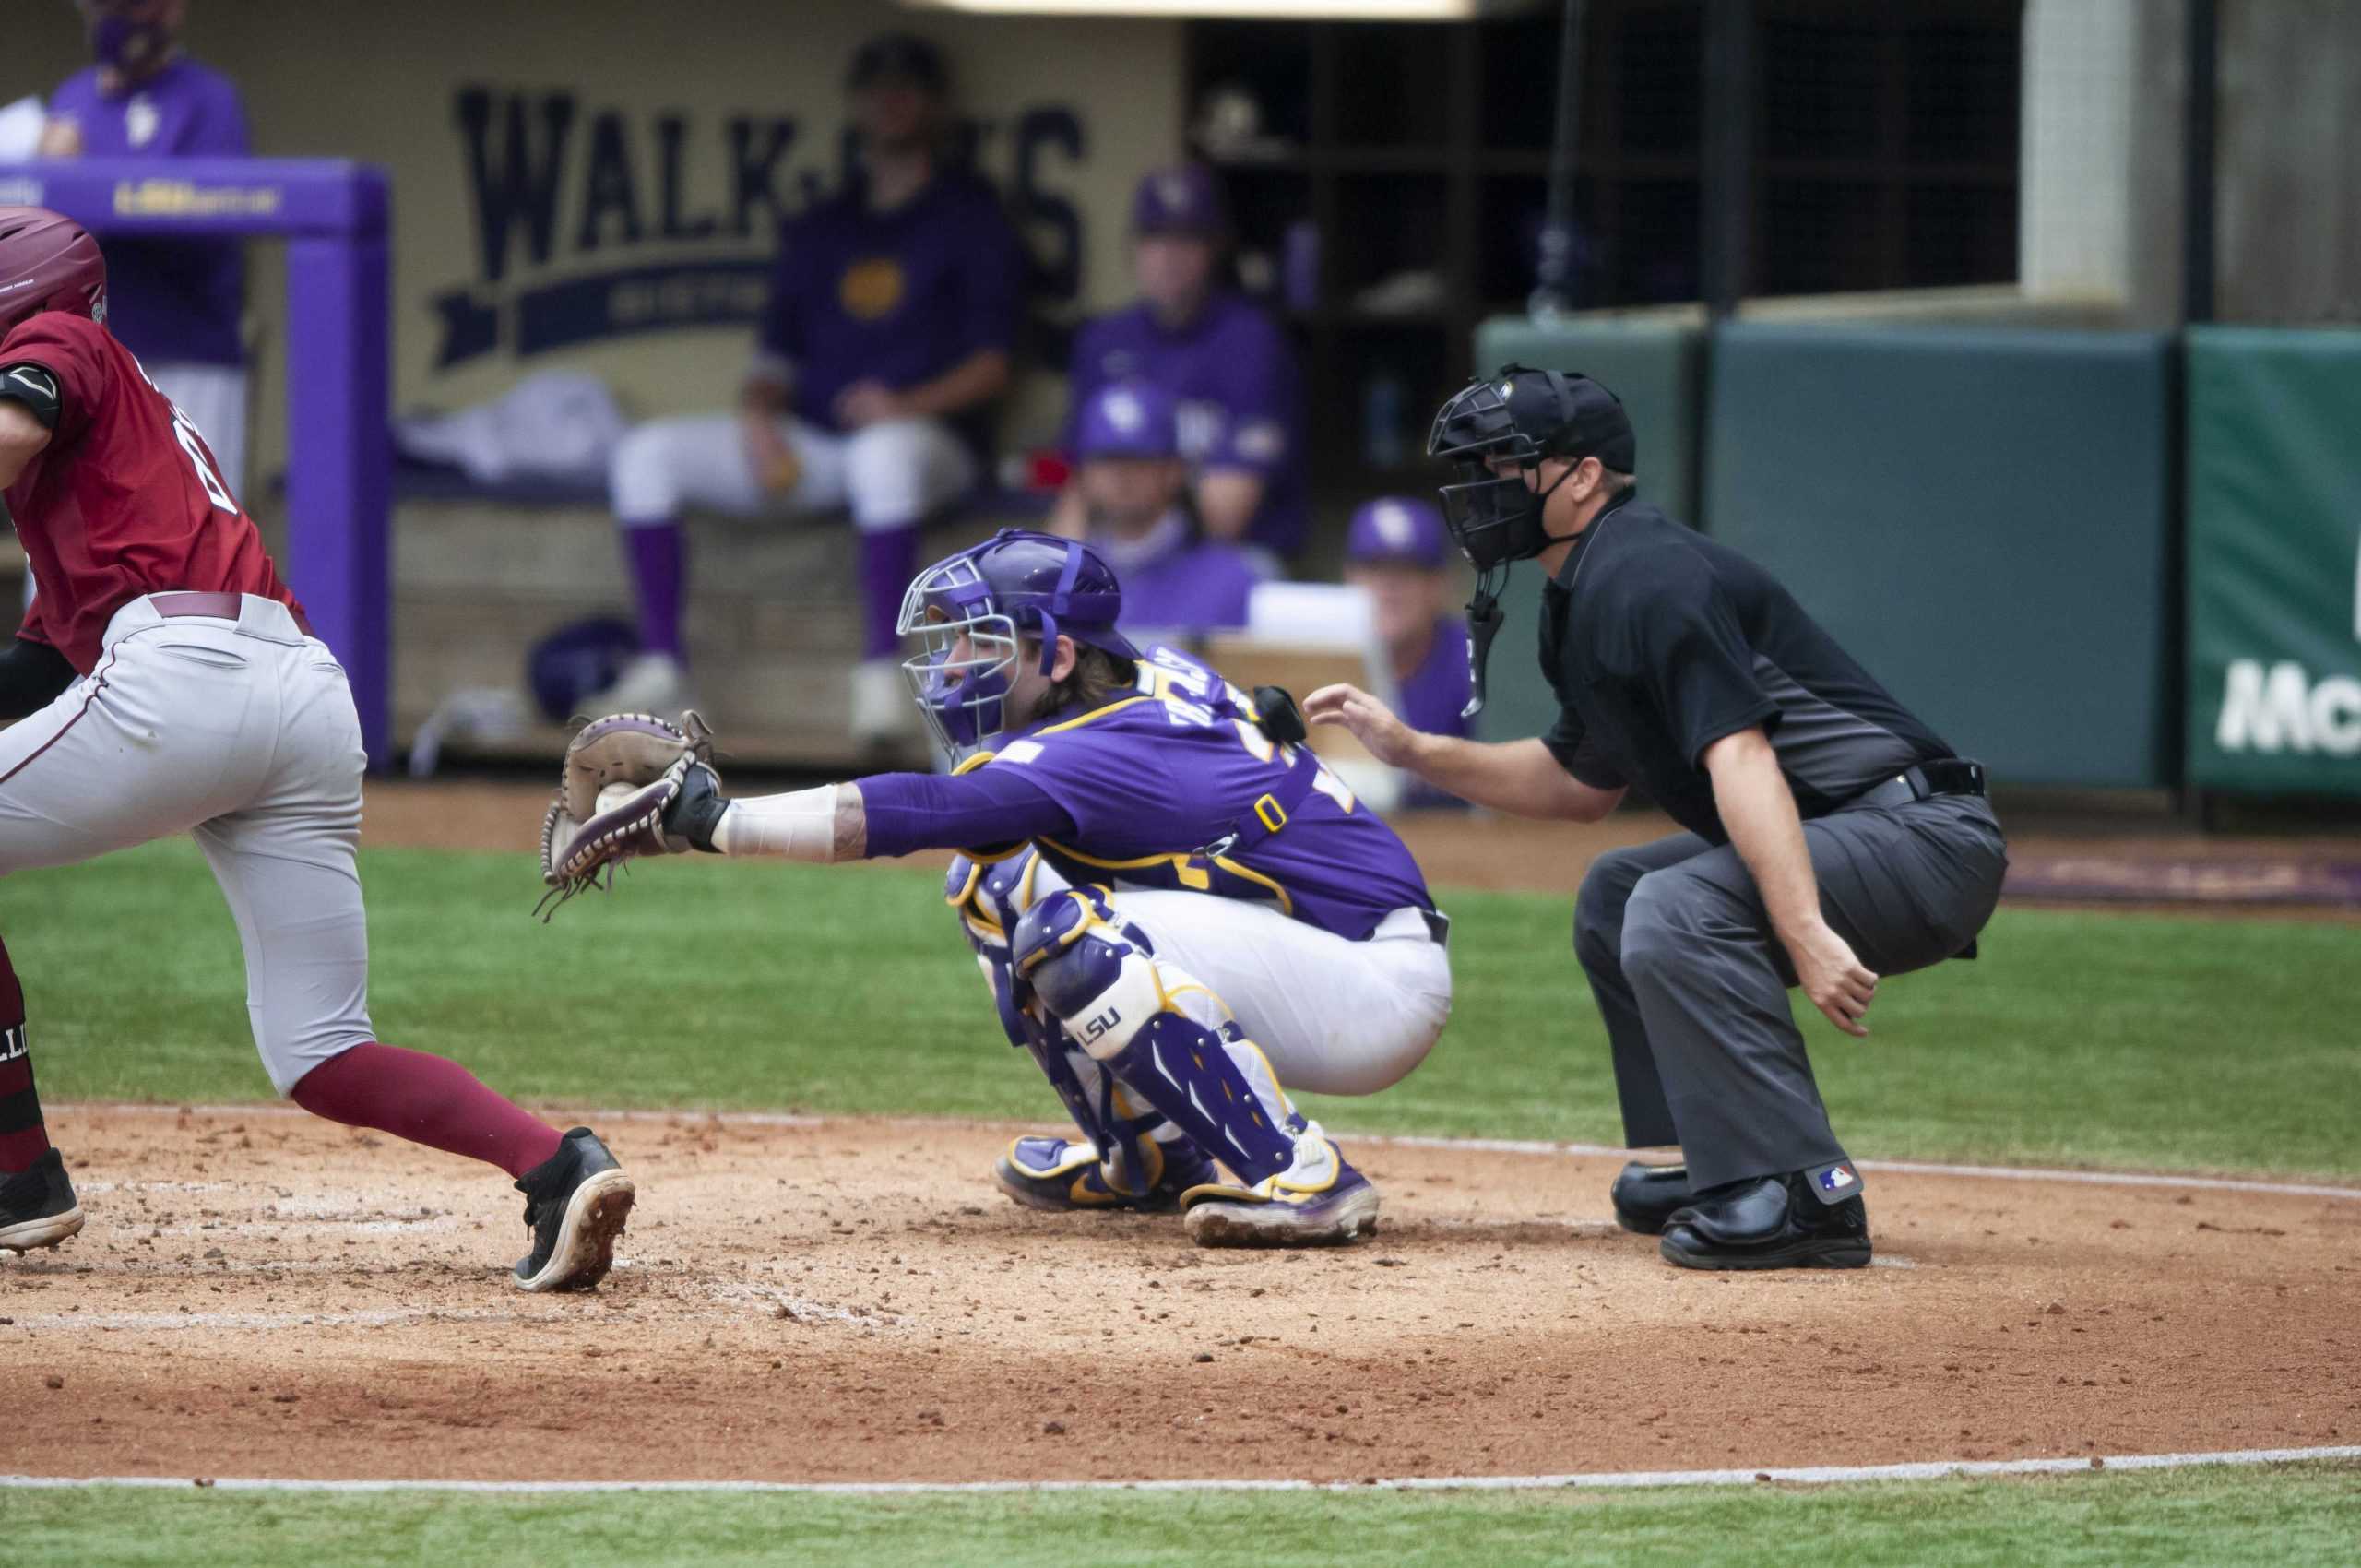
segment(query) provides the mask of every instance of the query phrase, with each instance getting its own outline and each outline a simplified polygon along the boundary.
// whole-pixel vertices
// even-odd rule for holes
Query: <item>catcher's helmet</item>
[[[1453,460],[1460,481],[1440,487],[1451,532],[1472,564],[1481,570],[1536,555],[1552,542],[1541,519],[1547,492],[1535,492],[1519,473],[1496,474],[1488,463],[1506,458],[1521,469],[1534,469],[1546,457],[1596,457],[1608,469],[1629,473],[1635,464],[1635,437],[1620,402],[1605,386],[1576,373],[1542,370],[1510,364],[1489,378],[1473,381],[1442,407],[1430,434],[1429,455]]]
[[[0,334],[37,314],[53,310],[81,315],[103,324],[106,318],[106,267],[97,243],[77,222],[39,207],[0,206]]]
[[[930,566],[912,582],[906,595],[897,631],[924,638],[923,651],[903,663],[919,707],[938,738],[955,755],[983,746],[1009,727],[1005,701],[1024,636],[1038,638],[1040,672],[1051,672],[1060,635],[1125,659],[1137,659],[1140,652],[1116,627],[1123,599],[1115,572],[1093,548],[1079,541],[1036,531],[1003,529],[986,541]]]

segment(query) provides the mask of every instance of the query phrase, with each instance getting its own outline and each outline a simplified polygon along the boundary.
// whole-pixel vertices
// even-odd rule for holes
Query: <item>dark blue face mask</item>
[[[173,45],[170,30],[159,21],[139,20],[116,14],[93,18],[89,28],[89,45],[96,63],[129,77],[138,76],[162,60]]]

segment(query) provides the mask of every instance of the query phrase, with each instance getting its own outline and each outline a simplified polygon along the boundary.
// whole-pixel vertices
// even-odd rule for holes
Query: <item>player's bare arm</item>
[[[1795,802],[1766,733],[1757,726],[1718,739],[1705,749],[1703,759],[1713,783],[1715,803],[1732,843],[1754,878],[1775,932],[1787,952],[1806,995],[1838,1028],[1859,1038],[1869,1033],[1861,1020],[1874,996],[1878,977],[1862,965],[1844,938],[1829,927],[1821,911],[1819,891]]]
[[[23,401],[0,394],[0,488],[14,485],[32,458],[47,447],[52,438],[51,432]]]
[[[1335,684],[1317,690],[1304,702],[1305,718],[1313,724],[1340,724],[1351,731],[1380,761],[1406,770],[1427,782],[1481,806],[1523,817],[1593,822],[1602,819],[1622,800],[1622,789],[1602,790],[1572,778],[1537,738],[1492,744],[1414,731],[1380,700],[1351,684]]]

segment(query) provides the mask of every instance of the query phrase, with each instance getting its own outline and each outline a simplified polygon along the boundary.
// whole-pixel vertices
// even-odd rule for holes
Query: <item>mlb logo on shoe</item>
[[[1846,1166],[1839,1164],[1829,1168],[1819,1174],[1819,1182],[1824,1193],[1837,1193],[1857,1182],[1857,1178]]]

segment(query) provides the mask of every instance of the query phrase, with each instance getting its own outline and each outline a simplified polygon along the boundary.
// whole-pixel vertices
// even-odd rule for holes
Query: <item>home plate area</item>
[[[2333,1446],[2361,1432],[2361,1343],[2349,1307],[2361,1280],[2361,1189],[2350,1195],[1870,1170],[1869,1206],[1882,1267],[1842,1273],[1706,1275],[1667,1268],[1651,1241],[1615,1230],[1605,1196],[1616,1157],[1348,1141],[1386,1197],[1375,1241],[1336,1252],[1201,1252],[1170,1218],[1035,1214],[998,1194],[989,1166],[1016,1128],[960,1123],[636,1115],[597,1123],[640,1185],[617,1268],[593,1294],[529,1297],[506,1279],[524,1241],[520,1199],[485,1168],[271,1108],[184,1111],[65,1106],[51,1123],[74,1169],[89,1226],[60,1251],[0,1259],[0,1388],[33,1419],[0,1441],[0,1474],[583,1481],[1351,1480],[1857,1465]]]

